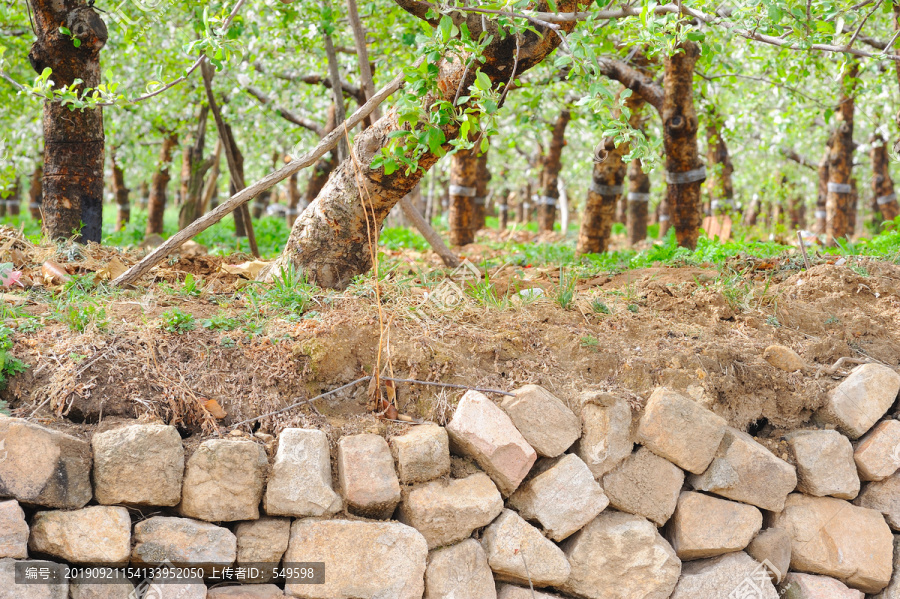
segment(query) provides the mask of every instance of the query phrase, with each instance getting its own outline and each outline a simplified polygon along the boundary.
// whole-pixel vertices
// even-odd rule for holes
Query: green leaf
[[[77,38],[73,37],[72,39],[74,47],[77,48],[79,48],[81,44],[81,40]]]
[[[448,15],[443,15],[439,23],[439,30],[441,34],[442,43],[446,44],[450,41],[453,25],[452,19]]]
[[[58,31],[64,35],[69,36],[73,35],[72,34],[71,32],[68,28],[64,27],[60,27]]]
[[[483,72],[479,70],[476,76],[475,87],[482,91],[487,91],[491,89],[492,84],[490,78]]]

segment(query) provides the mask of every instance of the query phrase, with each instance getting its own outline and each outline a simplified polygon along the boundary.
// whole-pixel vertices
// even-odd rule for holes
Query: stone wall
[[[126,599],[180,599],[371,598],[540,599],[566,597],[595,599],[772,598],[900,598],[893,530],[900,529],[900,423],[888,415],[900,390],[900,376],[890,368],[867,363],[834,388],[809,428],[785,436],[781,456],[696,402],[663,387],[656,390],[637,414],[623,398],[588,392],[570,406],[540,387],[528,385],[497,402],[473,390],[463,396],[446,428],[424,423],[388,440],[374,433],[343,436],[333,448],[323,431],[289,428],[279,434],[205,440],[187,459],[180,435],[171,425],[135,424],[95,434],[89,443],[24,420],[0,417],[0,556],[0,599]],[[76,579],[58,585],[14,584],[15,564],[40,559],[73,565],[188,566],[201,576],[154,587],[151,580],[99,585]],[[303,584],[260,575],[235,586],[210,577],[224,567],[324,562],[324,584]]]

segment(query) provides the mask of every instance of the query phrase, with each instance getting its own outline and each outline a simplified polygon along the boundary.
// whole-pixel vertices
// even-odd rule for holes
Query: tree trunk
[[[115,231],[119,231],[123,230],[129,221],[131,212],[129,198],[130,190],[126,187],[124,179],[124,171],[117,161],[115,151],[111,156],[112,168],[113,174],[112,189],[117,205],[117,216],[115,226]]]
[[[486,227],[486,204],[488,195],[488,189],[491,178],[491,174],[488,168],[488,154],[486,152],[478,156],[476,167],[476,194],[473,200],[474,215],[473,224],[473,237],[480,230]]]
[[[818,174],[818,185],[816,205],[814,216],[815,217],[814,232],[818,235],[824,235],[826,231],[827,219],[827,204],[829,173],[829,162],[830,150],[832,143],[831,137],[829,137],[823,157],[820,162],[817,170]]]
[[[17,176],[14,181],[12,191],[3,203],[6,216],[16,217],[20,215],[21,201],[21,182],[19,177]]]
[[[622,157],[630,151],[629,144],[622,144],[616,147],[613,138],[605,138],[603,142],[603,148],[594,159],[592,178],[592,182],[589,188],[581,223],[576,251],[579,254],[607,252],[612,226],[616,219],[619,198],[623,196],[623,185],[627,169]],[[639,94],[631,94],[625,101],[630,112],[629,123],[632,128],[639,128],[642,123],[641,109],[645,101]]]
[[[644,172],[639,159],[633,159],[629,165],[627,173],[629,181],[628,190],[627,230],[629,244],[634,245],[646,239],[647,235],[650,194],[651,181],[648,175]]]
[[[450,243],[455,246],[463,246],[474,242],[475,236],[475,205],[474,200],[477,193],[478,161],[477,148],[470,150],[461,150],[452,156],[451,161],[450,183],[449,234]]]
[[[500,231],[505,231],[508,225],[510,201],[515,196],[515,192],[508,192],[504,191],[499,200],[498,205],[498,223]]]
[[[42,201],[43,193],[42,189],[43,169],[43,165],[38,163],[31,177],[29,193],[29,209],[32,219],[38,221],[42,220]]]
[[[222,144],[220,139],[217,139],[212,158],[212,167],[205,183],[197,211],[198,217],[217,205],[218,180],[220,173],[220,162],[222,150]]]
[[[375,243],[383,221],[390,210],[413,187],[438,159],[437,155],[427,151],[418,158],[418,167],[408,173],[402,168],[387,176],[382,168],[372,169],[371,162],[390,141],[390,134],[400,129],[397,111],[392,111],[355,137],[352,157],[339,165],[315,201],[297,220],[281,257],[264,276],[270,277],[289,262],[306,273],[310,280],[323,287],[345,288],[356,275],[371,269]],[[508,83],[518,53],[517,74],[521,74],[542,61],[560,43],[558,35],[543,27],[519,33],[519,44],[514,35],[501,36],[495,23],[486,21],[492,40],[485,49],[480,69],[496,89]],[[423,97],[423,106],[432,106],[437,102],[453,102],[458,89],[468,89],[475,81],[476,69],[466,67],[466,56],[459,56],[452,61],[438,60],[436,91]],[[483,31],[481,15],[467,13],[464,20],[471,35],[476,39]],[[582,0],[556,0],[556,10],[570,13],[583,5]],[[459,136],[459,125],[452,120],[440,126],[447,142]],[[414,14],[427,18],[421,4],[408,0],[398,0],[399,5]],[[559,24],[562,34],[571,31],[575,23]],[[534,4],[535,10],[548,10],[547,1]],[[462,13],[454,13],[462,26]]]
[[[79,242],[101,241],[104,156],[104,137],[102,109],[71,110],[60,103],[47,101],[43,108],[44,156],[43,195],[43,228],[46,235],[53,240],[75,236]],[[50,67],[55,88],[69,87],[78,79],[83,82],[74,89],[95,88],[100,84],[100,53],[108,38],[107,28],[97,12],[80,0],[33,0],[30,4],[33,10],[37,40],[33,43],[28,58],[37,74]],[[66,27],[72,35],[61,34],[60,27]],[[77,48],[72,37],[80,41]]]
[[[873,174],[872,183],[874,218],[880,217],[880,221],[876,221],[879,231],[881,227],[881,221],[892,221],[900,214],[900,207],[897,200],[892,179],[890,175],[888,153],[885,140],[880,135],[876,135],[872,144],[871,159]]]
[[[760,204],[761,204],[759,196],[755,194],[752,198],[744,212],[743,217],[743,222],[744,226],[751,227],[755,226],[757,224],[760,211]]]
[[[554,126],[548,151],[543,161],[543,169],[541,178],[542,194],[539,201],[538,216],[538,224],[539,232],[553,232],[556,215],[556,204],[559,197],[558,184],[559,173],[561,169],[561,155],[565,142],[565,130],[571,118],[570,110],[562,110]]]
[[[833,245],[836,239],[852,237],[853,231],[851,224],[851,211],[855,210],[851,180],[852,176],[852,162],[855,145],[853,141],[854,97],[855,82],[858,72],[858,63],[852,62],[845,73],[842,82],[841,100],[836,114],[838,125],[832,137],[832,142],[828,159],[829,172],[827,188],[826,213],[826,242]]]
[[[169,168],[172,158],[172,153],[179,140],[176,133],[170,133],[163,140],[158,166],[152,177],[148,205],[148,213],[146,231],[146,235],[156,234],[161,235],[163,231],[164,216],[167,188],[170,178]]]
[[[206,173],[213,165],[215,159],[211,156],[204,159],[205,141],[205,134],[209,109],[208,105],[203,105],[200,112],[194,143],[185,148],[181,177],[181,190],[182,202],[179,214],[178,227],[180,231],[197,219],[201,215],[200,206],[202,200],[203,184]]]
[[[716,214],[727,213],[733,210],[733,199],[734,195],[732,179],[733,167],[726,144],[722,135],[721,130],[724,124],[719,114],[715,111],[707,125],[707,163],[713,170],[713,176],[707,180],[707,189],[710,199],[710,214]]]
[[[792,229],[796,231],[803,230],[806,226],[806,210],[803,197],[792,190],[792,194],[789,203],[790,221]]]
[[[230,195],[233,195],[243,187],[244,175],[244,157],[237,145],[230,124],[225,124],[224,127],[225,140],[229,147],[224,149],[227,158],[229,150],[232,154],[234,162],[234,172],[231,172],[232,168],[229,164],[229,187]],[[249,218],[249,210],[234,210],[235,230],[235,237],[240,238],[248,236],[247,228],[245,218]]]
[[[668,187],[667,196],[677,241],[680,246],[695,249],[699,237],[700,220],[700,187],[706,175],[698,155],[697,135],[698,123],[693,101],[693,69],[699,54],[699,48],[694,42],[683,42],[677,47],[676,52],[665,61],[664,94],[662,117],[663,123]]]

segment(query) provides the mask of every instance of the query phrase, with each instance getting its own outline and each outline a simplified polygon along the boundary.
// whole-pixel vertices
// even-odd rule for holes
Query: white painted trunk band
[[[612,186],[591,182],[590,190],[597,194],[604,196],[608,196],[619,195],[623,193],[623,185],[616,185]]]
[[[660,215],[659,220],[661,222],[666,222],[670,220],[670,219],[669,215],[662,214],[664,215]]]
[[[472,187],[468,187],[456,185],[449,185],[449,194],[452,196],[475,197],[477,192],[476,188]]]
[[[827,214],[826,211],[820,210],[816,210],[814,214],[816,219],[823,219],[827,218]]]
[[[888,195],[877,197],[876,201],[878,205],[884,205],[892,202],[896,200],[896,195],[897,194],[893,193]]]
[[[666,172],[666,180],[668,184],[685,184],[705,180],[707,175],[705,165],[697,169],[684,172]]]
[[[651,193],[629,192],[627,196],[628,201],[641,202],[649,202],[651,198]]]
[[[508,205],[504,204],[502,204],[498,206],[498,210],[501,212],[507,212],[508,210]]]
[[[840,183],[828,182],[827,187],[828,192],[846,194],[852,193],[852,187],[850,184]]]
[[[537,205],[552,206],[556,206],[556,199],[548,196],[537,196]]]

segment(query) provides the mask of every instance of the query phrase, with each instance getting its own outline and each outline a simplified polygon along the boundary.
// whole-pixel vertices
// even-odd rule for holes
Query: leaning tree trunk
[[[476,167],[476,194],[473,200],[474,217],[473,220],[473,235],[486,226],[486,206],[488,194],[488,189],[491,178],[491,174],[488,168],[488,154],[485,152],[478,157]]]
[[[170,178],[169,168],[172,158],[172,152],[178,141],[178,136],[174,133],[170,133],[163,139],[158,166],[151,179],[148,204],[148,213],[146,229],[146,235],[156,234],[161,235],[163,231],[164,216],[167,188]]]
[[[461,150],[452,156],[451,160],[450,183],[449,191],[450,203],[448,220],[449,224],[449,235],[450,243],[455,246],[463,246],[474,242],[475,236],[475,204],[474,200],[477,193],[478,158],[476,154],[477,148],[470,150]]]
[[[218,189],[218,180],[220,173],[220,164],[222,149],[222,144],[221,139],[217,139],[212,158],[212,166],[204,186],[198,207],[198,215],[204,214],[210,209],[216,205],[216,196]]]
[[[728,212],[733,209],[733,199],[734,195],[732,179],[733,167],[729,154],[728,149],[721,132],[724,123],[716,112],[707,124],[707,164],[714,169],[714,177],[707,179],[707,190],[711,201],[710,208],[712,214]]]
[[[42,220],[42,202],[43,192],[42,188],[43,170],[42,163],[38,163],[33,173],[30,181],[29,198],[29,209],[32,219],[37,220]]]
[[[543,160],[543,169],[541,177],[542,194],[538,203],[538,226],[539,232],[553,232],[556,215],[556,206],[559,196],[558,185],[559,173],[561,169],[561,158],[562,150],[565,144],[565,130],[571,118],[570,110],[562,110],[554,125],[547,154]]]
[[[648,175],[644,172],[640,159],[633,159],[629,165],[627,173],[629,181],[627,199],[627,230],[629,245],[634,245],[646,239],[647,235],[650,194],[651,181]]]
[[[126,187],[124,179],[124,171],[117,161],[115,149],[111,156],[112,169],[113,173],[112,189],[117,205],[117,216],[115,226],[115,231],[122,231],[130,220],[130,215],[131,211],[129,199],[130,190]]]
[[[873,216],[876,217],[880,214],[882,221],[893,221],[900,213],[900,207],[898,203],[889,169],[888,153],[885,140],[880,135],[876,135],[872,143],[871,156],[872,169],[873,173],[872,184],[873,199],[875,212]],[[880,230],[881,222],[877,222]]]
[[[699,237],[700,220],[700,188],[705,176],[705,169],[699,159],[697,140],[698,121],[693,104],[693,70],[699,55],[699,48],[694,42],[682,42],[677,48],[675,53],[666,60],[665,64],[663,109],[662,114],[668,186],[667,193],[669,210],[678,244],[691,249],[695,248]]]
[[[44,155],[43,196],[43,230],[52,239],[75,237],[79,242],[101,241],[104,156],[104,135],[101,109],[72,110],[57,102],[47,101],[43,109]],[[107,28],[95,10],[80,0],[32,0],[30,4],[34,13],[34,25],[37,37],[31,48],[28,58],[36,72],[40,73],[46,68],[52,69],[51,77],[56,89],[71,86],[78,80],[82,82],[74,89],[96,88],[100,83],[100,53],[108,38]],[[63,34],[60,30],[64,26],[72,35]],[[72,37],[79,41],[77,48]]]
[[[853,233],[851,226],[851,211],[855,209],[851,179],[853,154],[855,147],[853,140],[854,111],[855,107],[854,94],[855,82],[858,72],[858,63],[852,62],[843,76],[841,100],[837,111],[838,125],[833,135],[828,161],[829,171],[827,187],[826,214],[826,243],[833,244],[837,239],[850,237]]]

